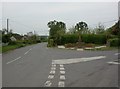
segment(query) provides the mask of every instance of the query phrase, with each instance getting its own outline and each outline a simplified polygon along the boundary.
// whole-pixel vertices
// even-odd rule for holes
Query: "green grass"
[[[22,44],[17,44],[15,45],[11,45],[3,46],[2,49],[2,53],[12,50],[16,49],[17,48],[24,47],[26,45]]]
[[[2,46],[0,46],[0,53],[2,53]]]
[[[1,51],[0,52],[4,53],[5,52],[13,50],[19,48],[26,46],[34,45],[32,44],[24,44],[22,43],[20,44],[21,43],[13,45],[9,45],[1,47],[0,46]],[[34,42],[34,44],[35,44],[35,43]]]

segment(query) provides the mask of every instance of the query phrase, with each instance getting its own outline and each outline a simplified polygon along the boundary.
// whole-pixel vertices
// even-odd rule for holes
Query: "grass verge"
[[[0,46],[0,55],[2,52],[2,46]]]
[[[12,50],[14,50],[14,49],[26,46],[25,44],[18,44],[14,45],[10,45],[4,46],[2,48],[2,53]]]

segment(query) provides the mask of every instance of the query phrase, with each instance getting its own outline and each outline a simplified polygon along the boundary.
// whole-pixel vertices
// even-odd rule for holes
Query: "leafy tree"
[[[108,31],[113,35],[120,35],[120,29],[119,24],[120,26],[120,21],[118,21],[118,22],[107,30]]]
[[[5,34],[7,31],[7,29],[3,28],[2,30],[2,34]]]
[[[55,20],[53,21],[48,22],[48,24],[47,24],[50,29],[49,35],[50,33],[50,39],[51,37],[54,41],[55,45],[56,45],[58,40],[60,39],[60,35],[65,33],[66,27],[65,23],[60,21],[61,22],[59,22]]]
[[[9,32],[7,29],[3,28],[2,31],[2,42],[7,43],[11,42],[10,41],[10,37],[11,37],[13,33],[12,32],[12,28]]]
[[[58,22],[55,20],[53,21],[48,22],[48,24],[47,24],[50,29],[50,36],[54,36],[57,32],[58,31],[63,30],[61,31],[65,32],[66,26],[64,22]]]
[[[81,34],[88,29],[88,25],[84,22],[80,21],[82,22],[78,22],[75,26],[75,30],[76,29],[79,35],[79,38],[78,42],[81,42]]]

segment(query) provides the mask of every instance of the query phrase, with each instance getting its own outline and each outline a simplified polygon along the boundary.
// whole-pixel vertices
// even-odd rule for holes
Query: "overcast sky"
[[[48,30],[47,23],[52,20],[62,21],[65,23],[66,23],[67,28],[71,28],[70,27],[75,25],[76,23],[80,21],[84,21],[91,27],[96,27],[99,22],[103,23],[104,24],[106,28],[111,26],[116,22],[113,20],[117,20],[118,18],[118,3],[116,2],[75,2],[77,3],[69,2],[31,2],[14,2],[8,3],[10,2],[5,2],[1,4],[3,5],[2,9],[3,27],[7,26],[6,25],[6,18],[9,18],[10,28],[11,29],[13,29],[13,32],[18,32],[16,33],[24,34],[31,31],[35,30],[38,34],[43,35],[48,34]],[[105,23],[103,22],[107,22],[109,23]]]

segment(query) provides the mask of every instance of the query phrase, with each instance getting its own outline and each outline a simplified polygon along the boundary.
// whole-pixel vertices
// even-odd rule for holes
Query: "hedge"
[[[59,38],[57,41],[58,46],[59,45],[63,45],[69,43],[74,43],[78,42],[78,35],[72,34],[66,34],[64,35],[63,35],[60,37]]]
[[[103,35],[91,34],[82,34],[81,36],[82,42],[88,43],[101,44],[106,44],[106,39],[107,41],[106,36],[107,35]],[[64,34],[66,35],[61,35],[63,36],[59,37],[59,39],[57,39],[57,44],[59,45],[63,45],[69,43],[74,43],[78,42],[78,40],[79,36],[75,34]]]
[[[113,39],[109,39],[108,42],[111,47],[116,47],[120,46],[120,39],[119,38],[115,38]]]
[[[81,37],[83,42],[88,43],[101,44],[106,44],[106,39],[107,41],[106,35],[101,34],[97,35],[99,34],[83,34]]]

